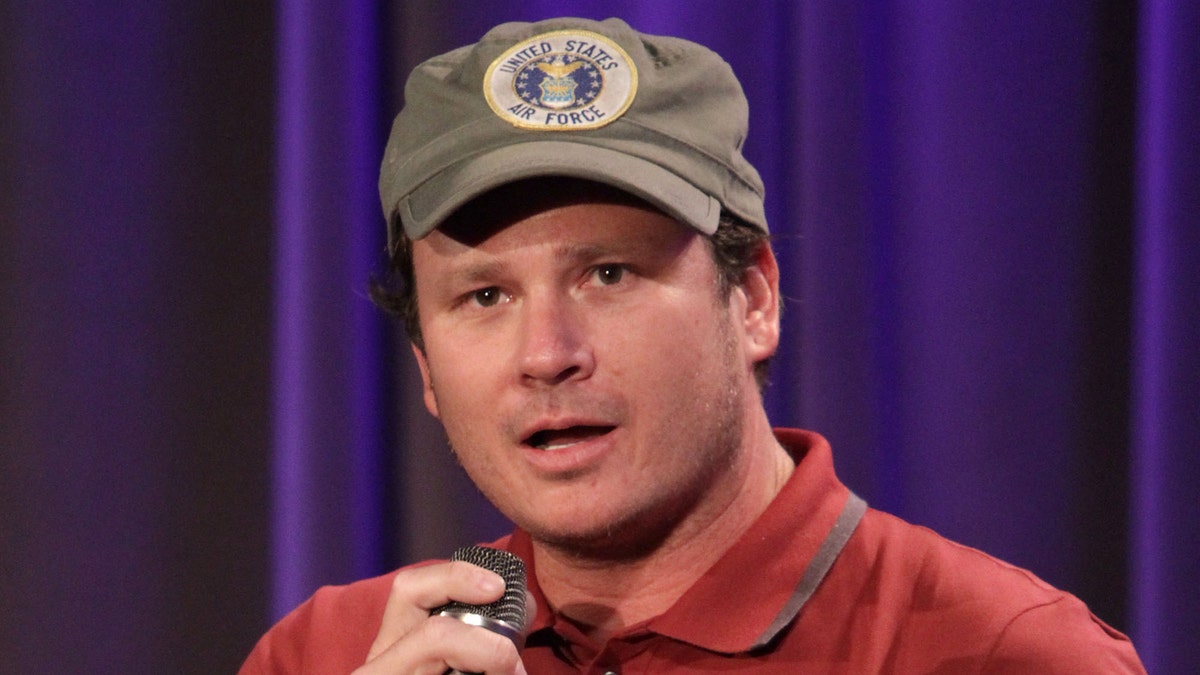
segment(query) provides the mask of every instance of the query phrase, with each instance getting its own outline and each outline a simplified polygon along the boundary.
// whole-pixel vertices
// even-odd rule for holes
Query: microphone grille
[[[484,568],[499,574],[505,582],[505,590],[503,596],[497,601],[482,605],[471,605],[454,601],[442,607],[437,611],[464,612],[474,613],[496,620],[505,622],[522,631],[526,622],[526,572],[524,562],[517,556],[507,551],[483,546],[468,546],[457,549],[451,557],[452,561],[464,561]]]

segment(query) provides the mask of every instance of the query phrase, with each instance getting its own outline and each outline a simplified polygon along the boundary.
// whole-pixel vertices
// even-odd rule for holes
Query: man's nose
[[[594,368],[594,357],[582,308],[567,295],[546,293],[527,296],[522,311],[522,320],[519,365],[522,381],[528,384],[555,384],[590,377]]]

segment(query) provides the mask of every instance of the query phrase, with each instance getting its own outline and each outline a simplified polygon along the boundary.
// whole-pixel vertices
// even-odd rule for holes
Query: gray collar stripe
[[[755,642],[751,649],[759,649],[765,647],[788,625],[792,622],[815,591],[852,535],[867,509],[866,502],[851,492],[846,503],[823,543],[805,570],[791,597],[769,627]]]

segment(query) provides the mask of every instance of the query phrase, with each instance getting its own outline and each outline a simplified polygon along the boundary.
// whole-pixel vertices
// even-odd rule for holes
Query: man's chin
[[[674,529],[675,520],[640,516],[624,519],[616,519],[589,527],[576,523],[569,526],[551,527],[544,523],[535,523],[523,527],[538,544],[552,549],[562,555],[583,561],[587,560],[605,563],[631,562],[648,557],[660,548]]]

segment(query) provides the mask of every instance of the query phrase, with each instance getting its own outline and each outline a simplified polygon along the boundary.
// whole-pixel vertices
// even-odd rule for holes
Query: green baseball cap
[[[636,195],[708,235],[715,231],[722,208],[767,231],[761,177],[740,151],[747,133],[748,105],[740,85],[728,64],[712,50],[683,39],[638,33],[620,19],[559,18],[533,23],[505,23],[491,30],[477,43],[428,60],[413,70],[405,87],[405,107],[395,119],[381,167],[380,194],[388,226],[388,250],[393,251],[401,228],[411,240],[424,237],[466,202],[505,183],[542,176],[564,176],[600,182]]]

